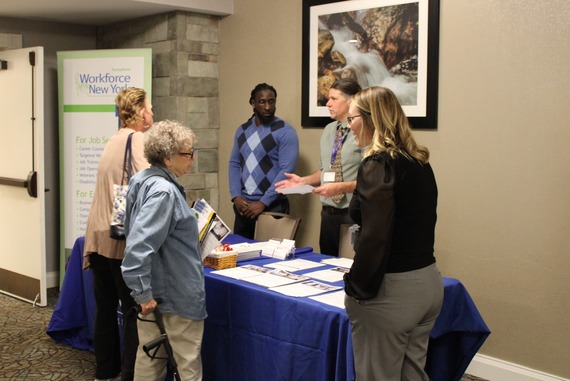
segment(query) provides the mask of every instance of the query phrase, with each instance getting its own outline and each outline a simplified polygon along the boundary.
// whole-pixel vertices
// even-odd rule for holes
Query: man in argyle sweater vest
[[[299,143],[297,134],[294,128],[275,115],[277,92],[272,86],[263,83],[256,86],[251,94],[250,104],[253,108],[253,116],[245,123],[238,128],[235,134],[233,147],[229,161],[229,179],[230,193],[235,214],[234,233],[253,239],[257,217],[264,211],[289,212],[289,203],[286,197],[275,192],[275,182],[285,179],[284,172],[294,172],[299,152]]]

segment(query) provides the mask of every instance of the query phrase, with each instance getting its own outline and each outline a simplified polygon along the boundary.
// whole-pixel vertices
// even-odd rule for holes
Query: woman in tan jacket
[[[109,139],[100,158],[94,195],[87,222],[84,255],[84,269],[93,269],[96,309],[94,335],[94,346],[96,361],[96,380],[118,380],[120,375],[120,380],[132,380],[138,342],[136,323],[136,315],[128,312],[135,304],[122,277],[120,268],[124,253],[125,241],[110,238],[110,227],[113,199],[113,184],[120,184],[123,176],[123,163],[127,140],[131,133],[132,174],[150,166],[144,156],[143,133],[153,125],[153,115],[152,106],[145,91],[139,88],[128,88],[117,94],[116,101],[121,127],[117,133]],[[117,319],[117,307],[120,302],[123,313],[123,353],[122,357]]]

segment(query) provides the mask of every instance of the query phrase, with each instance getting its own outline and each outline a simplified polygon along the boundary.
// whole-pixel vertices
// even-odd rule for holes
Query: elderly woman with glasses
[[[127,215],[125,225],[127,241],[122,268],[123,277],[136,303],[140,305],[140,312],[145,320],[154,320],[154,312],[157,307],[163,317],[164,324],[178,368],[179,374],[183,380],[202,380],[202,370],[200,354],[204,323],[206,317],[204,275],[199,246],[197,218],[187,203],[183,187],[178,183],[177,178],[189,172],[194,156],[195,134],[188,128],[174,121],[162,121],[154,125],[145,135],[144,152],[151,167],[136,174],[131,179],[127,196]],[[160,333],[157,325],[152,322],[138,320],[139,346],[135,367],[135,380],[154,380],[165,379],[167,360],[150,359],[143,350],[142,346],[159,337]],[[166,357],[164,353],[159,352],[157,356]]]

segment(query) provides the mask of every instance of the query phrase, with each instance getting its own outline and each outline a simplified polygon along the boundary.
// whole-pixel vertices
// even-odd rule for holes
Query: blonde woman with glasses
[[[406,381],[429,381],[424,370],[430,332],[439,314],[443,299],[443,286],[434,255],[434,231],[436,222],[437,184],[429,161],[429,150],[415,142],[406,116],[393,92],[384,87],[373,87],[360,91],[351,101],[347,119],[357,145],[364,149],[364,159],[359,168],[356,188],[349,207],[350,216],[361,227],[356,240],[354,261],[351,269],[345,276],[345,306],[351,322],[356,374],[356,380]]]

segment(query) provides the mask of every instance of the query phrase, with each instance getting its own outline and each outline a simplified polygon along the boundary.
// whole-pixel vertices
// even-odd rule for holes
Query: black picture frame
[[[332,120],[328,116],[328,109],[317,100],[318,95],[319,61],[317,57],[318,49],[318,17],[345,14],[354,14],[372,9],[399,6],[405,7],[417,4],[418,11],[417,22],[417,61],[415,100],[416,104],[407,105],[401,100],[402,105],[413,128],[418,129],[437,129],[438,97],[439,33],[439,0],[355,0],[351,1],[337,0],[303,0],[302,61],[302,110],[301,123],[303,127],[312,128],[322,128]],[[380,83],[394,91],[398,95],[397,91],[388,84]],[[368,87],[368,83],[364,84],[359,80],[363,87]],[[399,79],[404,77],[396,75]]]

